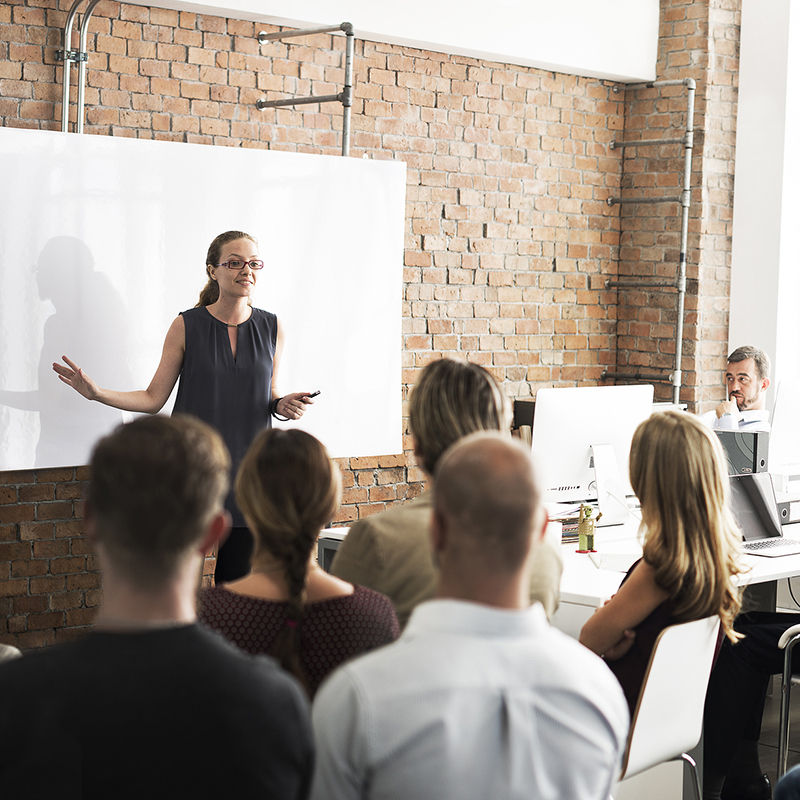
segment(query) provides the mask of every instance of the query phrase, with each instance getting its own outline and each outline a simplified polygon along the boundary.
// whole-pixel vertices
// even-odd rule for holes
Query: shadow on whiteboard
[[[16,265],[29,283],[19,299],[29,311],[29,318],[46,318],[42,330],[42,340],[37,354],[22,341],[14,321],[4,317],[2,339],[15,349],[24,348],[31,367],[21,381],[21,389],[0,389],[0,402],[5,420],[0,446],[7,453],[15,439],[27,443],[28,452],[16,454],[19,462],[33,466],[60,466],[64,452],[85,456],[75,463],[87,463],[90,448],[99,425],[108,430],[123,421],[122,411],[87,401],[71,388],[55,379],[51,366],[53,353],[82,355],[80,366],[90,375],[101,371],[116,386],[129,386],[131,381],[124,355],[129,337],[122,300],[105,275],[96,271],[94,257],[86,245],[75,237],[54,237],[47,242],[34,263],[20,263]]]

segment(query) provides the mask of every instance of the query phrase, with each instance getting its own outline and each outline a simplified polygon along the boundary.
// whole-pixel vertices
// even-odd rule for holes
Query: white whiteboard
[[[1,128],[0,161],[3,176],[0,215],[0,470],[87,464],[93,441],[124,419],[121,412],[85,400],[58,380],[50,365],[66,353],[103,387],[123,390],[145,388],[156,369],[167,328],[179,312],[194,306],[205,280],[204,263],[209,242],[220,232],[239,228],[256,236],[266,265],[259,276],[253,304],[277,313],[287,336],[278,381],[280,393],[322,390],[299,426],[319,437],[335,457],[401,453],[401,317],[405,182],[405,163]]]

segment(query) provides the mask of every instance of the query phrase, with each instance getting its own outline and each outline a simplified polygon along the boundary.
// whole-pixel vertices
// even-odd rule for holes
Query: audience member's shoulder
[[[369,610],[383,611],[388,609],[393,611],[393,606],[390,599],[383,593],[361,585],[355,585],[353,594],[351,596],[353,605]]]
[[[351,605],[365,621],[372,621],[379,626],[380,630],[385,636],[385,641],[392,641],[398,637],[400,632],[397,615],[392,601],[385,594],[363,586],[355,585]]]
[[[206,640],[204,662],[204,668],[209,684],[210,693],[215,693],[230,699],[234,696],[246,698],[252,707],[280,714],[280,709],[299,708],[304,712],[308,705],[307,696],[295,678],[281,668],[276,659],[266,655],[253,655],[240,650],[221,635],[197,624],[197,635]]]
[[[34,683],[39,680],[41,675],[53,671],[59,670],[76,661],[75,654],[79,653],[83,646],[82,640],[23,651],[19,657],[5,659],[0,664],[0,685],[7,680],[13,680],[17,686],[21,680]]]
[[[393,506],[356,522],[351,526],[334,559],[331,571],[334,575],[354,583],[370,585],[374,577],[375,570],[383,569],[387,560],[392,560],[398,548],[402,551],[414,548],[418,538],[423,537],[427,543],[427,521],[430,507],[427,494]]]
[[[541,650],[543,660],[550,663],[550,667],[560,680],[566,683],[574,683],[576,688],[585,687],[587,694],[593,694],[599,690],[610,692],[615,700],[620,700],[627,707],[618,681],[602,658],[591,651],[572,637],[548,624],[543,636],[544,640]]]

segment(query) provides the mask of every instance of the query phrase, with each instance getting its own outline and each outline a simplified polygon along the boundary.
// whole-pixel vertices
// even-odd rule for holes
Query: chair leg
[[[692,783],[696,800],[702,800],[702,788],[700,784],[699,775],[696,762],[692,757],[685,753],[682,753],[680,757],[685,764],[689,766],[692,777]]]
[[[791,664],[787,663],[782,677],[780,711],[778,750],[777,777],[779,780],[785,773],[787,768],[788,756],[788,744],[790,720],[791,677],[790,666]],[[790,670],[787,676],[787,667]]]

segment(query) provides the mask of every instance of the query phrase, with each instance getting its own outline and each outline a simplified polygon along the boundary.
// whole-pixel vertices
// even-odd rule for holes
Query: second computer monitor
[[[609,445],[613,449],[623,494],[632,494],[628,476],[628,459],[632,437],[637,426],[651,414],[654,390],[652,385],[623,385],[625,386],[544,388],[537,391],[532,436],[532,449],[544,488],[544,500],[550,502],[574,502],[597,499],[592,446]]]

